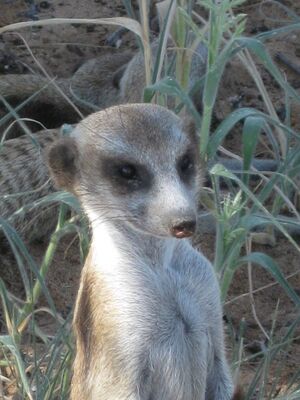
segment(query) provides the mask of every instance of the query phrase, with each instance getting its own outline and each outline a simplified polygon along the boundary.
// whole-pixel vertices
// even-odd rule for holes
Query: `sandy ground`
[[[0,73],[18,73],[38,71],[36,63],[23,42],[27,43],[34,55],[51,76],[66,77],[70,76],[78,66],[86,60],[112,51],[106,44],[107,35],[114,31],[113,27],[82,25],[61,25],[61,26],[21,30],[17,33],[7,33],[0,38]],[[57,17],[82,18],[91,18],[125,15],[121,0],[116,1],[100,0],[66,0],[36,1],[34,6],[23,0],[1,0],[0,25],[26,20]],[[69,238],[64,240],[55,256],[48,278],[48,284],[59,311],[65,316],[73,306],[81,268],[76,242],[68,246],[73,241]],[[238,106],[251,106],[263,109],[262,99],[246,71],[235,59],[227,69],[223,78],[216,109],[216,123]],[[254,320],[248,293],[249,286],[246,266],[238,271],[231,287],[225,312],[236,332],[243,318],[245,322],[245,344],[249,346],[246,355],[254,354],[256,343],[264,341],[264,336]],[[255,293],[255,307],[258,317],[265,329],[270,330],[275,309],[278,303],[275,337],[280,338],[296,315],[295,307],[278,286],[274,285]],[[260,8],[261,1],[249,1],[239,10],[249,16],[246,29],[247,34],[256,34],[280,26],[276,21],[287,20],[287,16],[279,9],[270,5]],[[299,271],[299,253],[284,239],[280,238],[275,247],[255,246],[255,250],[265,252],[275,259],[285,276]],[[273,57],[278,60],[278,53],[285,56],[291,64],[300,69],[300,34],[292,32],[267,40],[266,44]],[[280,361],[283,365],[279,389],[299,366],[300,358],[300,344],[299,340],[293,344],[288,352],[283,355]],[[258,63],[262,77],[277,111],[283,110],[284,97],[281,90],[267,71]],[[3,272],[3,278],[10,289],[19,296],[23,286],[17,276],[16,269],[12,266]],[[300,72],[280,61],[276,62],[288,81],[295,89],[300,89]],[[253,267],[253,284],[256,289],[274,283],[269,274],[258,267]],[[209,235],[200,240],[199,246],[209,259],[213,259],[214,249],[214,237]],[[241,367],[241,382],[247,384],[255,372],[257,360]],[[239,133],[236,128],[227,141],[227,147],[238,152],[240,148]],[[41,243],[32,245],[30,250],[38,261],[46,248]],[[299,130],[300,126],[300,114],[292,103],[292,126]],[[126,34],[121,48],[135,48],[135,41],[131,34]],[[300,4],[292,1],[281,1],[288,6],[300,16]],[[292,285],[300,294],[300,273],[289,280]],[[229,340],[228,347],[233,348]]]

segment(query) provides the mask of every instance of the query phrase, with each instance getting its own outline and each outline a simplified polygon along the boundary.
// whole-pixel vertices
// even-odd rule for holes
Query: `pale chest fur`
[[[192,266],[191,254],[195,253],[188,242],[179,242],[175,240],[157,241],[155,247],[149,237],[148,242],[144,239],[140,242],[131,238],[124,239],[116,232],[112,232],[104,223],[99,228],[94,229],[91,260],[89,267],[89,272],[97,277],[97,282],[101,282],[94,300],[98,305],[93,319],[101,325],[107,317],[114,326],[110,334],[115,335],[122,348],[122,341],[127,344],[121,351],[130,354],[145,353],[152,347],[157,346],[156,339],[167,340],[174,334],[178,335],[183,345],[187,338],[190,343],[197,345],[201,336],[206,342],[205,347],[209,347],[211,324],[214,324],[212,315],[215,311],[210,308],[215,299],[210,300],[210,296],[215,296],[215,287],[210,265],[205,263]]]

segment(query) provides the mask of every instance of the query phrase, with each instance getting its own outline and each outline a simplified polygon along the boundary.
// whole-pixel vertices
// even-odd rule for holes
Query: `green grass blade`
[[[251,163],[254,156],[258,138],[262,130],[264,123],[264,119],[260,117],[255,117],[247,117],[244,124],[243,129],[242,135],[243,155],[243,167],[244,171],[250,170]],[[249,178],[249,174],[243,174],[243,179],[244,184],[248,185]]]
[[[25,392],[30,400],[33,400],[33,398],[28,380],[26,374],[26,370],[21,353],[18,347],[18,346],[13,340],[11,336],[4,335],[0,335],[0,343],[11,352],[16,362],[17,367],[17,371],[22,384],[22,386]]]
[[[262,42],[254,38],[239,38],[237,41],[242,48],[245,47],[252,51],[260,60],[267,69],[282,88],[287,91],[290,96],[294,98],[299,102],[300,101],[300,97],[294,88],[291,87],[283,77],[280,71],[274,63],[272,59]]]
[[[281,286],[285,291],[292,301],[300,308],[300,298],[285,278],[278,266],[271,257],[263,253],[257,252],[253,252],[246,256],[242,257],[239,261],[240,264],[248,263],[249,262],[257,264],[261,266],[268,271]]]
[[[195,107],[192,101],[188,95],[183,91],[178,83],[175,79],[170,77],[167,77],[153,85],[148,86],[145,90],[145,96],[151,96],[152,92],[157,92],[177,97],[183,102],[195,120],[197,126],[200,126],[201,122],[200,116]]]

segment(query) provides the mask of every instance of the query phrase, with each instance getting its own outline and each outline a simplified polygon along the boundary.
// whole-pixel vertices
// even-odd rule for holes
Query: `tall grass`
[[[286,81],[274,63],[264,45],[264,40],[269,36],[274,36],[300,28],[299,21],[295,16],[290,24],[251,38],[243,36],[245,25],[245,15],[235,15],[235,7],[240,6],[244,0],[203,0],[199,3],[207,9],[209,17],[207,21],[197,14],[194,0],[165,1],[160,15],[161,27],[157,56],[154,60],[151,51],[148,23],[149,19],[146,1],[140,0],[141,22],[126,18],[98,19],[56,19],[15,24],[1,28],[0,32],[38,25],[79,23],[112,24],[126,27],[139,36],[144,51],[146,79],[144,95],[145,101],[156,101],[167,106],[171,104],[176,112],[191,114],[199,130],[200,140],[199,152],[205,163],[217,158],[217,152],[226,150],[226,137],[237,126],[242,125],[240,137],[242,167],[239,177],[217,163],[209,173],[214,191],[203,197],[204,205],[216,218],[215,270],[219,278],[223,302],[225,302],[236,271],[243,266],[248,268],[250,278],[253,263],[269,272],[295,304],[295,314],[300,314],[300,299],[274,260],[266,254],[252,251],[252,240],[262,238],[254,230],[259,227],[265,227],[264,237],[274,241],[274,230],[280,231],[299,252],[299,245],[286,229],[280,214],[283,207],[287,207],[293,224],[300,227],[300,217],[292,197],[300,194],[296,179],[300,171],[300,149],[299,134],[290,126],[290,99],[300,103],[299,95]],[[25,299],[16,299],[7,289],[4,282],[0,279],[0,290],[6,333],[0,336],[2,356],[0,362],[2,370],[11,370],[10,374],[2,375],[3,382],[12,384],[23,399],[68,399],[68,394],[73,348],[70,326],[71,314],[64,319],[59,315],[45,281],[53,256],[62,237],[67,233],[74,232],[78,234],[82,260],[85,255],[89,240],[85,224],[79,223],[77,217],[68,218],[65,207],[71,207],[76,215],[81,215],[78,205],[70,195],[56,193],[30,206],[38,206],[39,202],[61,202],[57,226],[47,247],[43,261],[38,266],[18,234],[7,221],[0,219],[0,223],[13,251],[24,285]],[[291,323],[285,336],[281,338],[276,337],[276,310],[274,310],[274,326],[268,332],[261,326],[268,341],[268,347],[254,357],[262,356],[251,384],[245,391],[246,399],[269,399],[274,398],[290,400],[300,398],[300,368],[294,371],[283,392],[276,393],[282,365],[278,364],[271,387],[267,384],[279,356],[293,343],[295,333],[300,321],[299,316]],[[212,129],[213,113],[225,67],[233,57],[237,57],[248,71],[264,101],[265,112],[252,108],[240,108],[232,112],[217,126]],[[287,116],[284,122],[280,121],[254,60],[259,60],[281,88],[286,100],[285,107]],[[277,171],[271,175],[256,171],[251,165],[263,133],[269,139],[270,157],[276,157],[278,164]],[[189,71],[191,64],[191,52],[187,49],[195,49],[200,41],[204,41],[208,49],[206,72],[191,89],[188,84]],[[245,357],[243,349],[244,328],[243,323],[233,342],[233,369],[237,375],[241,365],[251,361],[251,357]],[[38,325],[38,313],[48,313],[59,326],[54,336],[46,335]],[[203,111],[200,116],[191,99],[191,94],[199,92],[202,86]],[[166,53],[167,37],[172,34],[176,55],[170,59]],[[49,305],[39,309],[39,298],[42,293]],[[220,184],[226,181],[230,192],[225,198]],[[33,350],[33,357],[23,357],[29,342]],[[258,175],[259,179],[254,188],[249,179],[253,175]],[[131,10],[131,1],[125,0],[126,9]]]

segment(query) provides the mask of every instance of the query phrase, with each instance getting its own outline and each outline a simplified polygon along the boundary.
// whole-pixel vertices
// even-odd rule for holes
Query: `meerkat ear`
[[[65,189],[71,192],[74,192],[74,185],[78,179],[79,173],[78,161],[79,163],[79,155],[75,140],[69,137],[66,137],[55,142],[49,149],[47,153],[47,162],[51,177],[53,178],[55,185],[59,188]]]

